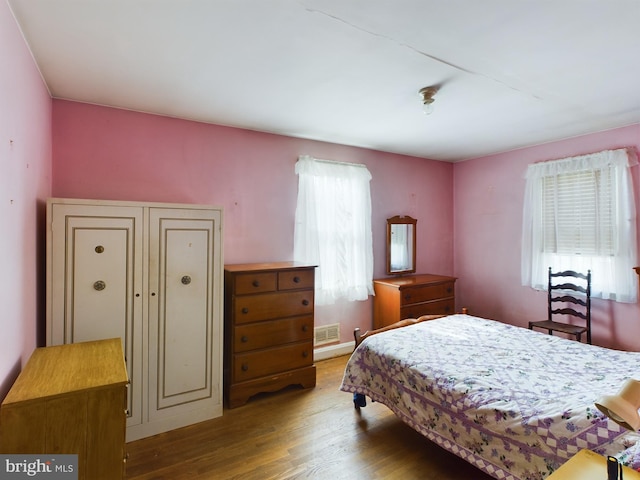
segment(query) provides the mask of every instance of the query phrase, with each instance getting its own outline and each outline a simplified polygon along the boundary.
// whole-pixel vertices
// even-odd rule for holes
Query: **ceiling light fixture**
[[[419,90],[419,94],[421,97],[423,105],[423,111],[426,116],[432,113],[434,108],[433,107],[434,98],[433,97],[438,91],[438,87],[432,86],[428,86],[430,87],[425,87]]]

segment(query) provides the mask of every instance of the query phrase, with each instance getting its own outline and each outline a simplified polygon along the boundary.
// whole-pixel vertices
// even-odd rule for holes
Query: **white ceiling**
[[[613,128],[640,122],[640,0],[8,0],[53,97],[331,142],[448,161],[456,161]],[[440,85],[431,116],[424,116],[417,92],[422,86]]]

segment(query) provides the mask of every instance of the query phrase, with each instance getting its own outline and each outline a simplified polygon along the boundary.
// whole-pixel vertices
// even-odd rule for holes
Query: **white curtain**
[[[318,306],[335,303],[338,299],[353,300],[366,300],[373,292],[373,259],[371,221],[370,173],[365,166],[321,160],[302,155],[296,164],[295,170],[299,178],[299,185],[294,234],[294,260],[317,265],[315,302]]]
[[[527,170],[523,217],[522,258],[521,268],[522,284],[538,289],[546,289],[548,282],[548,268],[552,267],[553,271],[572,270],[587,274],[587,269],[592,271],[592,296],[622,302],[637,302],[637,292],[636,275],[632,268],[637,265],[636,217],[633,187],[629,168],[637,164],[636,154],[632,150],[619,149],[530,165]],[[559,224],[564,219],[545,208],[545,185],[566,181],[569,175],[579,172],[594,172],[598,179],[608,183],[601,188],[597,181],[591,182],[595,187],[579,187],[580,198],[594,197],[594,204],[601,202],[601,190],[609,190],[607,209],[611,218],[611,225],[596,225],[589,251],[571,252],[561,248],[549,248],[548,243],[561,243],[561,239],[554,238],[560,230]],[[600,243],[606,229],[609,230],[606,247],[602,247]],[[570,210],[564,218],[576,219]],[[599,224],[601,215],[591,215]]]

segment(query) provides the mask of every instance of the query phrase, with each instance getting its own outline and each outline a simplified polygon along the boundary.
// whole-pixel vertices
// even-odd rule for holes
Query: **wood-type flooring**
[[[354,409],[351,395],[338,390],[348,356],[317,362],[317,385],[313,390],[290,387],[277,393],[256,395],[246,405],[233,409],[225,409],[222,417],[126,444],[129,457],[126,466],[126,480],[224,480],[228,479],[247,480],[291,479],[352,480],[398,479],[407,480],[490,480],[489,476],[429,441],[403,423],[384,405],[370,402],[359,412]]]

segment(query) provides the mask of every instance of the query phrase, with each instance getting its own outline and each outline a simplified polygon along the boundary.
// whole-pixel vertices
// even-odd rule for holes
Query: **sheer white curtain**
[[[591,269],[592,275],[592,296],[622,302],[635,302],[637,298],[636,275],[632,268],[637,265],[636,219],[634,193],[629,168],[637,164],[636,154],[631,150],[619,149],[530,165],[527,170],[523,217],[522,258],[522,284],[538,289],[547,289],[549,267],[556,271],[569,269],[584,273]]]
[[[294,260],[317,265],[315,301],[318,306],[335,303],[337,299],[356,300],[366,300],[373,291],[373,259],[371,221],[370,173],[365,166],[327,161],[301,155],[294,168],[299,178],[299,185],[294,234]]]

